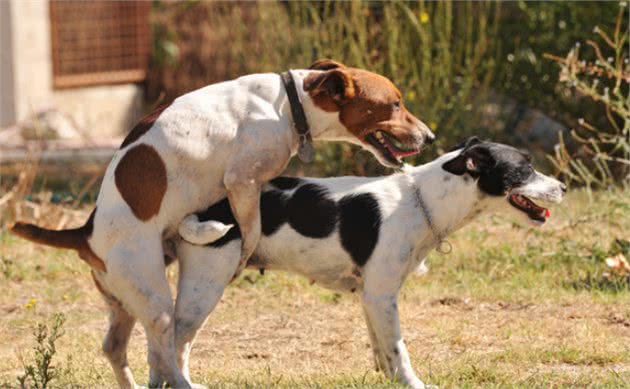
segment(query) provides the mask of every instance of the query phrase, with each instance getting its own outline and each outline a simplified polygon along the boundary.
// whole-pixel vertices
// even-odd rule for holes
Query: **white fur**
[[[377,199],[383,216],[378,241],[370,258],[364,267],[358,268],[340,244],[340,238],[337,230],[324,239],[314,239],[303,236],[285,224],[274,234],[262,237],[250,263],[250,267],[288,271],[300,274],[326,287],[341,291],[356,291],[360,293],[377,368],[381,370],[390,378],[413,388],[425,388],[424,384],[414,373],[406,347],[401,337],[397,301],[398,293],[406,277],[417,268],[425,268],[424,258],[437,244],[435,233],[445,236],[466,224],[481,211],[490,210],[511,211],[523,215],[509,204],[505,196],[493,197],[482,194],[475,180],[468,175],[457,176],[442,170],[442,164],[455,156],[460,151],[455,151],[423,166],[405,168],[404,172],[385,177],[369,178],[347,177],[305,180],[326,187],[332,199],[338,200],[347,194],[372,193]],[[239,244],[234,240],[222,247],[197,246],[181,240],[176,246],[182,269],[180,276],[176,306],[176,319],[178,328],[183,328],[176,341],[182,367],[186,365],[195,335],[219,300],[239,259]],[[537,172],[537,180],[518,189],[533,198],[558,201],[562,198],[562,184]],[[431,229],[414,193],[418,188],[433,220],[434,230]],[[199,229],[205,231],[218,225],[214,222],[199,223]],[[201,236],[191,240],[199,244]]]
[[[212,220],[201,223],[196,215],[193,214],[186,217],[180,224],[178,228],[178,232],[181,237],[190,243],[202,245],[208,242],[213,242],[224,236],[234,225],[232,224],[228,225]]]
[[[105,291],[122,303],[121,309],[139,321],[145,328],[148,342],[151,385],[161,385],[164,381],[175,387],[191,387],[187,375],[182,374],[178,367],[175,346],[174,306],[165,273],[163,239],[175,235],[179,227],[180,233],[193,241],[196,232],[199,239],[214,239],[217,235],[206,235],[207,230],[190,230],[188,224],[178,225],[184,217],[227,196],[244,236],[240,252],[242,263],[256,247],[260,233],[259,203],[261,186],[284,170],[290,158],[296,153],[298,138],[293,128],[287,96],[279,74],[255,74],[202,88],[179,97],[161,114],[147,133],[116,153],[105,174],[97,202],[93,232],[88,241],[91,248],[105,263],[108,272],[95,271],[95,278]],[[124,200],[115,183],[115,172],[122,156],[139,143],[153,147],[165,164],[168,186],[158,214],[146,222],[138,220]],[[338,113],[326,112],[316,106],[302,87],[304,77],[315,71],[295,70],[293,74],[314,140],[357,140],[340,122]],[[121,387],[134,387],[135,383],[127,367],[125,371],[119,364],[112,364]],[[226,282],[237,271],[235,266],[230,275],[221,272],[219,281]],[[110,353],[116,355],[125,352],[117,349]],[[424,131],[422,123],[417,131]]]

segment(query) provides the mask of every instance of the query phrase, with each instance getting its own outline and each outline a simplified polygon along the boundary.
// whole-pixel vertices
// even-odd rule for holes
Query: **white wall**
[[[52,65],[49,8],[49,0],[0,0],[0,126],[7,126],[23,120],[34,112],[44,109],[54,107],[71,115],[81,127],[96,138],[118,136],[127,132],[142,113],[142,88],[133,84],[52,90]]]
[[[51,102],[52,94],[52,68],[50,38],[49,4],[47,0],[10,0],[10,14],[12,29],[12,54],[14,107],[16,119],[21,120],[31,112],[41,109]]]

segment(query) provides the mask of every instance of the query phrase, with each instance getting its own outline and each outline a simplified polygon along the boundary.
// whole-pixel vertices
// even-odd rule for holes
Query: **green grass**
[[[540,230],[514,223],[512,219],[502,215],[484,216],[448,239],[454,245],[452,254],[430,254],[428,275],[411,275],[403,288],[400,303],[402,329],[417,373],[424,381],[446,388],[483,388],[580,387],[617,388],[630,386],[630,289],[627,279],[606,275],[605,257],[619,250],[614,238],[630,239],[630,196],[626,193],[608,192],[596,193],[591,201],[583,192],[573,192],[562,205],[552,207],[552,220]],[[398,388],[373,369],[367,336],[357,296],[333,293],[296,276],[271,272],[247,272],[229,288],[199,337],[191,358],[193,380],[217,388],[273,387],[283,388]],[[34,246],[5,233],[0,233],[0,383],[13,388],[23,370],[21,359],[29,363],[35,343],[32,333],[37,323],[50,321],[54,313],[63,313],[67,319],[54,362],[61,374],[51,387],[87,387],[116,385],[110,368],[99,347],[106,329],[106,312],[85,266],[73,253]],[[148,371],[143,330],[136,326],[130,346],[130,363],[138,384],[146,383]],[[169,277],[174,283],[177,269],[169,268]]]

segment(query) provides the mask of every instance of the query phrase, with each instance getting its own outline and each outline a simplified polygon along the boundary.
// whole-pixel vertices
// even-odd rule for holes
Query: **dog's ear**
[[[475,143],[470,147],[467,145],[459,155],[443,164],[442,168],[451,173],[457,175],[462,175],[467,173],[475,177],[477,177],[495,165],[495,161],[490,152],[486,147],[479,146],[475,147],[474,146],[481,142],[477,139]]]
[[[454,151],[460,149],[465,149],[469,148],[474,145],[477,144],[481,143],[481,140],[476,136],[471,136],[466,140],[460,143],[448,150],[449,152]]]
[[[355,93],[354,82],[350,74],[345,69],[341,68],[326,71],[314,77],[307,77],[304,82],[304,90],[310,92],[311,96],[314,96],[319,99],[324,98],[332,99],[337,106],[347,99],[354,97]]]
[[[320,70],[324,71],[334,69],[340,68],[344,68],[347,67],[343,64],[339,62],[335,61],[331,59],[323,58],[325,59],[320,59],[316,60],[313,64],[310,65],[309,69],[312,70]]]

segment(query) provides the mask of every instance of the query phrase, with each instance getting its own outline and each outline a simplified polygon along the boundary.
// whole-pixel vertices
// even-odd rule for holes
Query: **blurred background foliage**
[[[434,129],[440,141],[412,163],[427,161],[467,136],[476,135],[525,147],[534,153],[539,163],[549,162],[545,156],[558,148],[558,132],[565,132],[565,149],[569,158],[580,145],[572,141],[569,131],[585,121],[608,133],[615,130],[606,114],[606,107],[566,83],[559,82],[560,68],[558,62],[545,57],[545,53],[563,56],[577,44],[593,38],[595,27],[604,31],[614,31],[620,9],[625,9],[620,28],[622,34],[628,35],[627,10],[618,2],[403,2],[399,1],[385,2],[296,2],[274,1],[250,2],[154,2],[152,17],[154,46],[151,70],[147,85],[149,102],[167,101],[201,86],[255,72],[279,72],[288,68],[305,68],[316,58],[326,57],[383,74],[392,79],[402,91],[409,109]],[[365,174],[383,173],[383,169],[367,153],[345,144],[326,145],[320,144],[314,165],[304,165],[293,160],[292,172],[316,175]],[[621,65],[627,72],[628,49],[626,44],[621,50],[626,63]],[[562,165],[547,163],[547,168],[561,174]],[[584,53],[583,60],[596,61],[595,53]],[[628,105],[627,79],[623,91]],[[620,122],[628,122],[628,118],[619,117]]]

